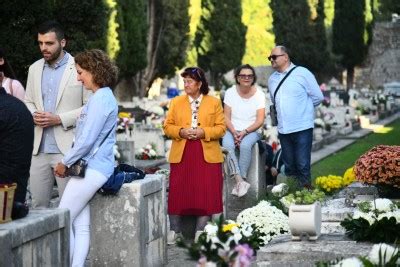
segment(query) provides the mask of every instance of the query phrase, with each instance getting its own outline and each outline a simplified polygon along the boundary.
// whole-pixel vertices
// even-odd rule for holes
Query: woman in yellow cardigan
[[[223,155],[220,147],[219,140],[225,133],[226,129],[221,101],[214,97],[207,95],[209,91],[208,84],[203,70],[196,67],[184,69],[182,74],[186,95],[176,97],[171,101],[170,106],[164,125],[164,133],[173,140],[169,158],[171,172],[168,201],[168,212],[170,220],[170,226],[169,243],[173,243],[181,231],[180,221],[181,217],[186,215],[197,216],[196,231],[202,231],[212,215],[222,213],[222,188],[223,184],[222,169]]]

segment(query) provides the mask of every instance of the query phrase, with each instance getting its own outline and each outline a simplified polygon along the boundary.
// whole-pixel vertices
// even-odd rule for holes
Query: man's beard
[[[61,45],[57,51],[56,50],[54,54],[51,54],[50,58],[46,61],[49,63],[55,63],[56,61],[59,57],[62,51],[62,48]]]

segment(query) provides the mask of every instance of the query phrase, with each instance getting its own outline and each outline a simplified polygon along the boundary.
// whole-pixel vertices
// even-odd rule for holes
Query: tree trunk
[[[347,70],[347,77],[346,86],[347,90],[351,89],[353,88],[354,76],[354,66],[350,67],[348,67]]]

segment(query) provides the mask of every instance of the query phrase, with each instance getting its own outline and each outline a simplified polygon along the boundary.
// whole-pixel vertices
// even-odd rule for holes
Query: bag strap
[[[275,98],[278,91],[285,80],[292,72],[296,67],[297,69],[297,66],[294,66],[285,76],[280,82],[275,90],[273,100],[272,99],[274,106],[275,104]]]
[[[13,84],[12,86],[13,82],[13,79],[9,78],[10,80],[10,93],[13,97],[14,96],[13,91]]]
[[[90,156],[85,159],[88,160],[94,156],[96,154],[100,147],[104,142],[110,134],[115,127],[117,125],[115,124],[109,131],[105,137],[103,139],[99,145],[93,152]],[[72,148],[74,146],[75,138],[75,136],[72,144]]]

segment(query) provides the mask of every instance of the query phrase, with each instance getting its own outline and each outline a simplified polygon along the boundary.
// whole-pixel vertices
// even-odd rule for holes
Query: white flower
[[[341,261],[337,264],[333,266],[337,267],[362,267],[364,266],[362,262],[358,258],[354,257],[350,258],[348,258]]]
[[[254,207],[243,210],[238,216],[236,222],[242,225],[245,224],[250,225],[255,224],[259,231],[267,235],[263,237],[265,244],[269,242],[273,237],[289,232],[288,217],[280,210],[275,207],[270,205],[269,201],[262,201]]]
[[[271,191],[273,194],[279,197],[281,197],[287,194],[288,192],[289,186],[287,184],[283,183],[279,184],[273,187]]]
[[[149,149],[148,150],[152,149],[152,146],[149,144],[145,146],[145,149]]]
[[[140,148],[139,151],[139,153],[144,153],[146,151],[142,148]]]
[[[118,146],[116,145],[115,145],[113,147],[113,153],[115,157],[115,158],[119,159],[121,156],[118,150]]]
[[[157,154],[155,150],[151,149],[150,148],[149,154],[152,156],[156,156]]]
[[[377,198],[379,199],[375,199],[375,204],[374,206],[374,201],[371,201],[371,206],[374,207],[375,207],[376,204],[376,209],[381,212],[384,212],[391,211],[391,207],[393,204],[393,202],[391,200],[383,198]]]
[[[218,226],[214,224],[212,224],[210,223],[205,226],[204,230],[207,234],[209,236],[215,236],[217,234],[218,230]]]
[[[398,249],[384,243],[379,243],[381,244],[375,244],[372,248],[368,256],[369,259],[372,263],[377,264],[385,264],[394,256],[398,253]],[[379,263],[380,259],[379,261],[380,258],[383,262]]]

